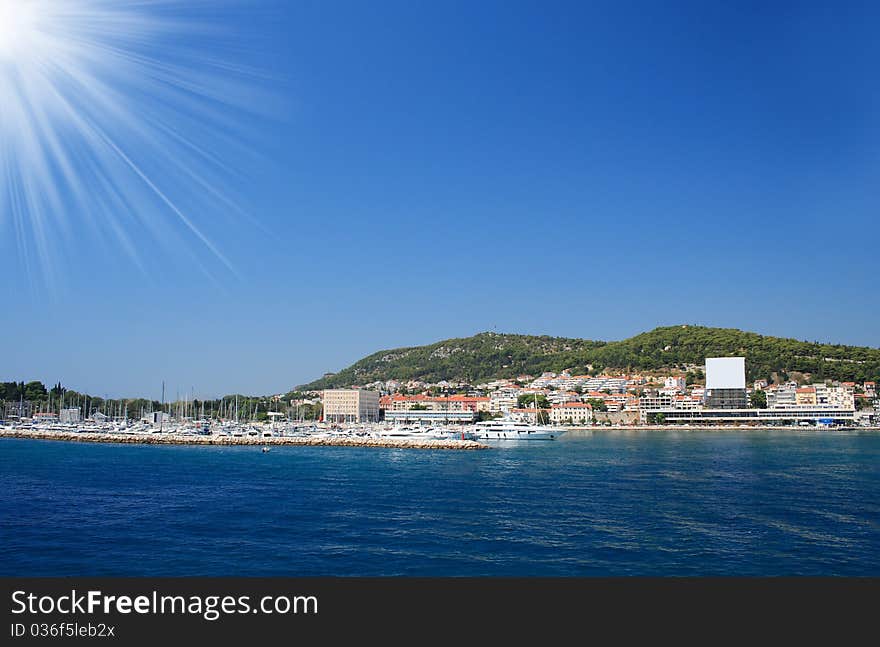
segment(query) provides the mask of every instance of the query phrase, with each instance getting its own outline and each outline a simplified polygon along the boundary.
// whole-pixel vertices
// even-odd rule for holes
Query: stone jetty
[[[21,429],[0,429],[0,438],[20,438],[80,442],[162,445],[262,446],[329,446],[419,449],[472,450],[488,449],[487,445],[471,440],[447,439],[424,439],[357,437],[352,436],[328,437],[309,436],[299,437],[262,437],[206,436],[167,434],[91,432]]]

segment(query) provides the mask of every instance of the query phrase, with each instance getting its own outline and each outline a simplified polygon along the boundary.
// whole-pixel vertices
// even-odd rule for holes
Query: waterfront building
[[[778,386],[770,386],[766,388],[767,408],[774,409],[790,408],[796,406],[796,388],[792,388],[787,385],[782,385]]]
[[[550,422],[554,424],[572,423],[573,424],[590,424],[593,418],[592,407],[589,403],[579,402],[566,402],[552,405],[549,416]]]
[[[382,410],[395,412],[416,410],[461,412],[459,411],[481,412],[490,410],[490,398],[486,397],[462,395],[442,396],[430,396],[422,394],[416,395],[406,395],[397,394],[389,396],[385,396],[380,402]]]
[[[817,405],[835,406],[846,409],[853,409],[855,406],[854,392],[844,388],[838,387],[828,386],[824,384],[815,385]]]
[[[332,389],[323,391],[323,416],[325,421],[335,423],[358,422],[373,422],[379,420],[379,392],[361,389]]]
[[[666,414],[671,411],[686,412],[698,411],[704,408],[703,398],[685,394],[671,395],[662,391],[645,391],[638,401],[638,407],[641,423],[647,423],[650,415],[660,413]]]
[[[664,422],[669,423],[707,424],[716,423],[795,424],[799,422],[806,422],[828,424],[853,424],[856,411],[830,407],[806,406],[783,409],[759,409],[755,408],[735,409],[711,409],[705,408],[691,411],[679,410],[668,410],[654,413],[662,413]]]
[[[674,397],[666,393],[660,393],[657,391],[650,390],[644,392],[639,399],[639,409],[642,411],[659,411],[673,408]]]
[[[654,390],[645,391],[639,401],[640,421],[661,420],[666,423],[710,424],[714,423],[795,424],[802,422],[821,424],[852,424],[855,418],[854,402],[847,386],[832,387],[822,384],[800,387],[795,383],[766,387],[768,408],[764,409],[746,407],[745,370],[743,358],[709,358],[706,362],[707,385],[704,399],[695,397],[696,389],[688,396],[673,396]]]
[[[705,404],[708,409],[734,409],[747,408],[747,395],[745,383],[745,359],[741,357],[724,357],[720,358],[706,358],[706,379]]]
[[[839,386],[829,386],[823,383],[800,387],[793,383],[788,383],[778,386],[770,386],[766,389],[768,409],[790,409],[798,407],[808,407],[812,406],[837,408],[850,410],[855,408],[854,394],[847,389]]]

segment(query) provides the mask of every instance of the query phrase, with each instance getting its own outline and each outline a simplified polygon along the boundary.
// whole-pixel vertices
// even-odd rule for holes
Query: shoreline
[[[188,436],[165,434],[119,434],[88,432],[75,432],[28,430],[15,429],[13,430],[0,430],[0,438],[14,438],[58,441],[149,445],[198,445],[221,446],[323,446],[364,447],[411,449],[478,450],[489,449],[488,445],[470,440],[448,439],[360,438],[343,437],[337,438],[297,437],[236,437]]]
[[[874,426],[867,427],[859,426],[831,427],[827,428],[814,426],[767,426],[709,425],[626,425],[614,426],[594,425],[596,426],[569,427],[565,428],[571,432],[595,432],[632,431],[678,431],[682,432],[693,431],[818,431],[828,432],[843,431],[849,432],[856,431],[876,432],[880,431],[880,427]]]

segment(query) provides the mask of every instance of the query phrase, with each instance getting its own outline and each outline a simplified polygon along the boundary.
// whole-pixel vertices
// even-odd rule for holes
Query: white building
[[[373,422],[379,420],[379,392],[360,389],[333,389],[323,391],[323,417],[325,421],[337,423],[352,422]]]
[[[765,391],[767,398],[767,409],[792,409],[803,406],[818,406],[824,408],[833,408],[845,410],[851,410],[855,408],[854,397],[853,393],[848,389],[841,387],[828,386],[822,383],[799,389],[796,383],[787,383],[783,385],[768,387]]]
[[[772,409],[776,409],[791,408],[796,406],[796,388],[792,388],[786,385],[782,385],[778,387],[769,387],[765,390],[767,401],[767,408]]]
[[[592,407],[589,403],[579,402],[569,402],[565,403],[552,405],[549,416],[551,423],[556,424],[570,423],[575,424],[590,424],[593,419]]]
[[[670,395],[657,392],[646,391],[639,399],[639,409],[643,411],[659,411],[673,408],[674,404],[674,397]]]
[[[717,357],[715,358],[706,358],[706,380],[705,399],[707,408],[713,409],[724,409],[747,408],[747,397],[745,375],[745,357]]]
[[[830,387],[824,384],[815,384],[816,401],[817,405],[837,407],[843,409],[855,409],[855,402],[854,393],[847,389],[839,387]]]

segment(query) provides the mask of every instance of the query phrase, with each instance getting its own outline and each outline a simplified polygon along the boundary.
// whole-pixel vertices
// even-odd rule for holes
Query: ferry
[[[473,428],[473,432],[478,440],[554,440],[565,434],[566,430],[548,426],[533,425],[526,422],[506,419],[477,422]]]

